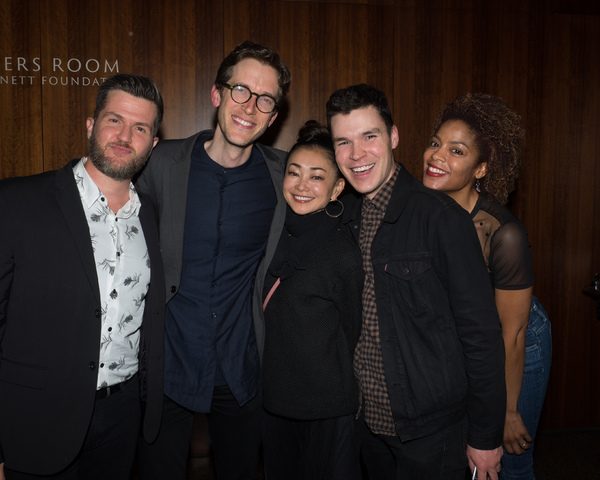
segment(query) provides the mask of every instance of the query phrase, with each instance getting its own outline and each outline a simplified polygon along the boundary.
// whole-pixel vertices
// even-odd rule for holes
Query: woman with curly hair
[[[502,99],[488,95],[469,93],[457,97],[443,108],[436,118],[430,143],[424,154],[424,186],[445,192],[470,213],[476,228],[483,254],[495,291],[496,303],[502,326],[506,355],[506,368],[507,405],[503,443],[505,451],[502,461],[501,479],[534,479],[533,466],[533,451],[534,439],[547,387],[551,358],[551,332],[547,314],[533,294],[533,270],[526,230],[519,220],[504,206],[514,187],[520,165],[521,144],[524,134],[519,117]]]

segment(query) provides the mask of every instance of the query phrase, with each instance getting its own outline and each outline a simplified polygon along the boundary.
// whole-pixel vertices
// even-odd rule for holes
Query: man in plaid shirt
[[[500,468],[505,409],[504,346],[493,294],[473,224],[466,212],[446,195],[427,189],[394,160],[393,149],[399,144],[399,136],[384,93],[363,83],[333,92],[327,104],[327,116],[333,139],[338,166],[348,181],[361,196],[349,195],[345,198],[344,226],[361,247],[365,272],[362,333],[356,348],[354,366],[360,389],[360,406],[356,427],[360,438],[363,458],[371,479],[464,479],[467,465],[478,470],[478,479],[497,479]]]

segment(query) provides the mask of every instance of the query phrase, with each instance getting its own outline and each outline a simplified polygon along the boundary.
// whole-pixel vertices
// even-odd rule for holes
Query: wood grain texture
[[[0,74],[0,146],[2,154],[0,164],[0,178],[41,173],[44,169],[44,161],[42,140],[43,130],[41,110],[41,90],[39,86],[29,84],[37,66],[32,60],[40,57],[40,15],[38,2],[22,2],[18,0],[0,1],[0,48],[2,62]]]
[[[96,87],[77,85],[62,87],[39,81],[41,76],[60,79],[95,75],[55,68],[54,59],[84,63],[91,59],[118,63],[119,72],[134,72],[154,78],[164,96],[166,112],[160,138],[182,138],[214,125],[215,111],[208,96],[221,60],[237,44],[248,39],[277,49],[293,74],[287,102],[262,142],[287,150],[294,142],[299,128],[308,118],[325,122],[325,103],[335,89],[362,82],[373,84],[387,93],[401,138],[395,154],[418,179],[422,174],[422,156],[436,112],[457,94],[475,90],[501,96],[520,114],[527,133],[521,175],[509,205],[528,229],[536,277],[534,291],[551,315],[554,341],[554,357],[542,428],[600,426],[600,357],[596,347],[600,342],[600,322],[595,320],[595,303],[581,292],[600,268],[600,149],[598,141],[600,119],[600,16],[584,9],[584,2],[529,0],[239,0],[156,0],[149,4],[140,0],[106,0],[97,3],[74,0],[5,0],[0,3],[0,45],[3,57],[0,71],[0,178],[54,169],[87,152],[85,119],[93,114]],[[7,85],[1,79],[18,76],[16,58],[39,59],[41,68],[32,85]]]

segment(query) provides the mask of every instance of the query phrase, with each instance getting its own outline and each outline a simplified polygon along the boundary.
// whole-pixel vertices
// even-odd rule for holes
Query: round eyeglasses
[[[253,95],[257,97],[256,102],[256,106],[259,111],[266,114],[273,112],[279,105],[275,98],[267,94],[258,94],[251,91],[248,87],[238,84],[235,85],[225,84],[223,85],[230,90],[233,101],[239,104],[245,104],[251,99]]]

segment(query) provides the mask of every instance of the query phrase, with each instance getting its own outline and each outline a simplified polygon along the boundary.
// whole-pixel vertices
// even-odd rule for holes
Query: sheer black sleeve
[[[506,290],[515,290],[524,289],[532,286],[534,281],[533,269],[530,248],[525,227],[521,223],[507,208],[490,202],[480,197],[482,201],[476,205],[477,212],[472,213],[474,223],[477,230],[485,260],[488,267],[494,288]]]

